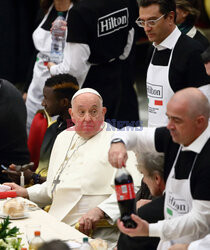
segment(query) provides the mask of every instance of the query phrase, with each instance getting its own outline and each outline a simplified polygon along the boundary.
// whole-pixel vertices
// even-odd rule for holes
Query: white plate
[[[15,220],[27,218],[29,217],[29,213],[25,212],[23,216],[15,217],[9,216],[10,221],[11,220]],[[2,219],[7,218],[8,215],[6,215],[2,213],[0,213],[0,218],[4,218]]]
[[[28,210],[29,211],[33,211],[41,209],[37,206],[30,206],[30,204],[26,204],[25,207],[26,212]]]
[[[28,200],[29,199],[25,199],[21,197],[18,198],[21,198],[26,209],[29,210],[33,211],[39,209],[40,209],[37,205],[37,204],[33,202]]]

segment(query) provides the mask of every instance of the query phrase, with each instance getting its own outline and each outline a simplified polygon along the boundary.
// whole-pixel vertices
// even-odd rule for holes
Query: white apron
[[[45,83],[46,80],[51,77],[50,71],[48,69],[46,63],[47,62],[49,61],[51,49],[51,32],[47,30],[45,30],[41,27],[46,20],[53,7],[53,4],[49,9],[48,13],[47,13],[38,27],[33,33],[33,41],[36,48],[39,52],[37,55],[36,61],[34,66],[33,73],[32,81],[29,87],[26,101],[27,115],[27,131],[28,133],[34,116],[36,114],[37,110],[42,109],[42,105],[41,105],[43,98],[43,90]],[[66,18],[67,20],[68,14],[68,13],[67,13]],[[73,5],[71,4],[69,10]],[[66,34],[67,36],[67,31]]]
[[[181,150],[181,145],[180,147],[175,160],[172,168],[169,175],[166,183],[165,196],[164,211],[164,215],[165,219],[169,219],[174,218],[181,216],[190,212],[192,208],[192,198],[190,186],[190,180],[191,174],[195,164],[197,157],[197,155],[196,155],[192,165],[192,167],[188,177],[188,179],[183,179],[181,180],[175,179],[175,166]],[[157,250],[168,250],[168,248],[172,245],[176,243],[188,243],[192,241],[193,240],[190,236],[186,236],[174,240],[168,241],[166,241],[160,240]]]
[[[154,55],[156,49],[154,49],[153,53],[147,73],[147,86],[148,108],[148,127],[157,127],[167,125],[166,108],[168,102],[174,93],[170,85],[169,80],[169,70],[173,53],[173,49],[171,52],[170,58],[167,66],[161,66],[153,65],[152,62]]]

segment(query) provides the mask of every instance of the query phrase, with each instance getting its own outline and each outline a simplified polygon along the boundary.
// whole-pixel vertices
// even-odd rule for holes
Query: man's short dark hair
[[[69,74],[59,74],[51,77],[46,80],[45,85],[47,87],[51,87],[55,93],[57,98],[59,99],[64,98],[68,98],[70,101],[72,97],[76,92],[78,89],[79,91],[79,86],[76,78]]]
[[[201,55],[204,65],[205,64],[209,62],[210,62],[210,45]]]
[[[176,5],[175,0],[140,0],[139,6],[142,7],[147,7],[153,4],[155,4],[159,5],[160,9],[160,13],[163,14],[167,14],[172,11],[175,13],[176,13]]]

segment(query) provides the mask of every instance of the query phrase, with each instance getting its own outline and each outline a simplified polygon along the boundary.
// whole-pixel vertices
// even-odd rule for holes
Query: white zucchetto
[[[71,100],[71,105],[72,103],[75,98],[76,97],[81,94],[88,93],[92,93],[98,96],[99,96],[99,97],[103,103],[103,100],[100,94],[95,90],[91,88],[81,88],[83,89],[79,89],[73,96]]]

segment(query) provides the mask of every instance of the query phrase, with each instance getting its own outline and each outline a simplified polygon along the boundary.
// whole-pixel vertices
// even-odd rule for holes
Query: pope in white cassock
[[[49,166],[47,179],[45,183],[32,186],[26,189],[19,186],[13,183],[5,183],[18,193],[16,195],[28,198],[42,207],[51,203],[49,213],[58,219],[72,226],[79,221],[80,225],[79,229],[84,233],[88,234],[99,220],[108,217],[113,224],[120,215],[113,187],[115,172],[116,170],[108,163],[108,152],[110,145],[111,137],[115,129],[104,121],[106,110],[102,105],[102,98],[99,93],[92,89],[86,88],[76,92],[72,99],[72,108],[68,109],[75,126],[67,129],[59,134],[56,139],[51,155]],[[118,228],[99,228],[94,231],[93,237],[99,237],[116,243]],[[127,168],[133,177],[135,187],[140,186],[141,176],[136,168],[136,159],[134,153],[130,152],[127,164]]]

